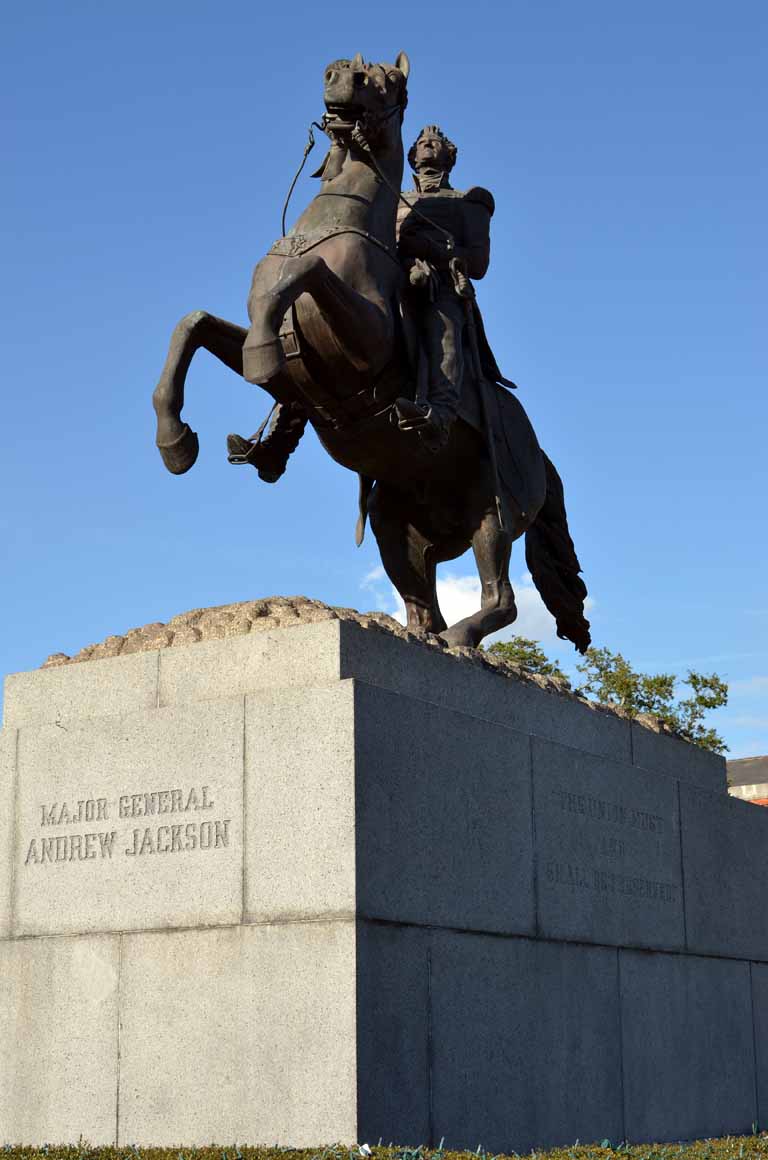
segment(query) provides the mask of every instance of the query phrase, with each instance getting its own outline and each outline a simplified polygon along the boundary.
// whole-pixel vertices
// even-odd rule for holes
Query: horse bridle
[[[375,116],[365,111],[361,117],[357,117],[351,129],[344,123],[344,128],[349,131],[352,139],[369,158],[378,177],[394,196],[408,208],[410,212],[424,221],[434,230],[445,237],[449,254],[455,251],[455,240],[453,235],[408,202],[403,196],[402,191],[395,188],[382,170],[376,158],[367,136],[372,129],[376,131],[397,113],[403,114],[407,104],[407,91],[402,100],[380,114]],[[281,218],[282,237],[286,236],[285,221],[290,200],[310,152],[316,144],[313,129],[317,128],[333,141],[333,131],[332,116],[325,112],[320,122],[311,121],[308,131],[308,139],[300,165],[290,185],[283,208]],[[388,248],[379,243],[388,252]]]

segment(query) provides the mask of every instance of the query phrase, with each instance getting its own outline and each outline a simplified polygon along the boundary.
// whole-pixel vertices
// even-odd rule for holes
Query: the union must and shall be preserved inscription
[[[541,931],[549,936],[623,945],[682,947],[684,936],[681,860],[677,790],[672,782],[654,775],[640,780],[631,767],[605,759],[587,758],[575,750],[536,738],[533,743],[535,824],[539,871],[537,885]]]
[[[242,705],[230,702],[159,710],[155,713],[31,730],[20,738],[14,893],[14,932],[20,934],[58,933],[180,927],[240,921],[242,909],[242,812],[243,790]]]

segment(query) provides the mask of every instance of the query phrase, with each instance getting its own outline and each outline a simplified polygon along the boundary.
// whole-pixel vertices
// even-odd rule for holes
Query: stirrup
[[[227,437],[228,455],[228,463],[235,465],[250,465],[256,468],[260,479],[264,482],[271,483],[276,483],[284,473],[287,465],[287,457],[278,459],[273,450],[257,439],[246,439],[236,434],[231,434]]]
[[[227,436],[228,462],[234,465],[241,465],[252,464],[259,444],[248,440],[241,436],[233,433]]]
[[[417,430],[429,425],[431,421],[431,408],[402,397],[396,400],[395,408],[398,418],[398,426],[400,430],[406,431]]]

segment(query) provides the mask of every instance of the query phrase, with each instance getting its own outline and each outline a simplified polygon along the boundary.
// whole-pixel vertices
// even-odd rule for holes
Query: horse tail
[[[589,624],[584,615],[584,602],[587,595],[587,588],[580,575],[581,569],[568,528],[562,482],[556,469],[543,451],[546,473],[546,498],[534,522],[527,531],[525,545],[527,566],[546,607],[556,620],[558,638],[572,641],[579,652],[584,654],[591,642]]]

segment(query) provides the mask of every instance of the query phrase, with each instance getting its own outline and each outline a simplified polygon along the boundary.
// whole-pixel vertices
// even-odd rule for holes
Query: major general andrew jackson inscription
[[[20,730],[18,738],[11,927],[16,935],[167,929],[241,921],[243,906],[244,705],[235,700],[169,707],[100,719],[77,720]]]
[[[29,838],[24,865],[43,866],[59,862],[89,861],[123,855],[131,857],[155,854],[170,854],[219,849],[229,847],[231,818],[196,817],[192,820],[160,822],[127,827],[125,836],[118,830],[108,828],[110,822],[152,818],[162,815],[186,815],[212,811],[215,807],[209,786],[178,788],[122,794],[112,801],[104,797],[40,804],[40,825],[46,832]],[[103,822],[104,827],[50,835],[48,831],[53,827],[86,826]]]

